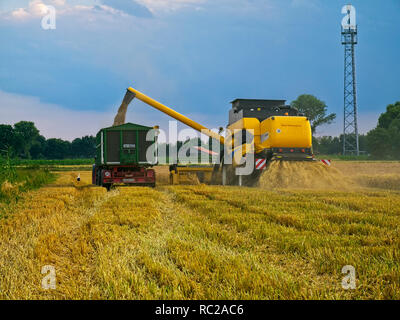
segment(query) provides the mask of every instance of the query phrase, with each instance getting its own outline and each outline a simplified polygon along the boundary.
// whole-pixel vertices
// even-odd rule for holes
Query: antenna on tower
[[[357,114],[356,78],[355,50],[355,46],[358,42],[358,31],[357,29],[355,8],[351,4],[343,6],[342,13],[347,15],[342,20],[341,36],[342,34],[342,45],[344,45],[345,52],[344,63],[344,120],[343,143],[343,155],[360,155],[359,146],[359,140]]]

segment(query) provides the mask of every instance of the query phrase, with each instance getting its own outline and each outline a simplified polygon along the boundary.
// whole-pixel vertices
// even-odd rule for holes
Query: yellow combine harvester
[[[224,147],[220,157],[222,164],[214,166],[213,179],[215,183],[218,176],[222,176],[222,184],[254,185],[262,173],[271,161],[310,161],[314,160],[312,152],[312,139],[310,122],[307,117],[296,109],[284,104],[286,100],[269,100],[237,99],[232,102],[232,108],[229,114],[229,121],[225,137],[207,128],[140,92],[130,87],[127,91],[123,103],[127,104],[136,98],[194,129],[220,142]],[[254,155],[254,169],[249,175],[237,175],[235,168],[243,167],[243,161],[249,154]],[[228,153],[232,158],[231,164],[226,161]],[[180,166],[174,166],[174,170],[178,171]]]

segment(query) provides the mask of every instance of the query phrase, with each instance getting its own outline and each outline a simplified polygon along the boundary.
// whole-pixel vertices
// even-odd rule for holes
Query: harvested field
[[[378,175],[389,174],[400,174],[400,162],[374,162],[370,161],[366,162],[350,161],[333,161],[331,166],[337,169],[341,172],[346,175],[350,175],[350,176],[362,174]]]
[[[332,167],[341,172],[343,176],[352,180],[358,185],[362,187],[397,190],[400,190],[400,162],[339,162],[333,162]]]
[[[58,181],[48,186],[25,194],[19,202],[5,206],[6,218],[0,220],[0,299],[263,299],[400,299],[400,192],[366,188],[350,191],[335,190],[267,189],[210,186],[160,186],[155,189],[132,187],[120,187],[108,193],[104,189],[90,186],[91,172],[80,172],[82,181],[76,182],[77,172],[59,172]],[[357,286],[356,290],[344,290],[340,284],[344,275],[340,272],[346,264],[356,268]],[[56,273],[56,290],[44,290],[41,286],[43,275],[40,270],[46,265],[54,266]]]

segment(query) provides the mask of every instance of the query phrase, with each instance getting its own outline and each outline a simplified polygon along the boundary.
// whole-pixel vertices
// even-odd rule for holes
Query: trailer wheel
[[[95,163],[92,167],[92,184],[97,184],[97,179],[96,168],[97,170]]]
[[[102,170],[100,169],[101,170],[97,170],[96,183],[97,186],[102,186],[102,180],[101,178],[102,174]]]
[[[105,187],[108,193],[111,189],[112,185],[112,184],[104,184],[103,187]]]

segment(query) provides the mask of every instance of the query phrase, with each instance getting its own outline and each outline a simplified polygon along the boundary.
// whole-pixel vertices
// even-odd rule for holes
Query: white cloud
[[[121,15],[125,15],[125,13],[123,11],[115,9],[115,8],[105,5],[98,5],[94,7],[89,7],[88,10],[92,10],[93,9],[114,15],[118,15],[117,14]]]
[[[40,0],[32,0],[31,2],[30,0],[28,7],[26,8],[19,8],[11,12],[11,16],[17,19],[24,19],[32,17],[37,17],[46,15],[46,14],[48,10],[46,5]]]
[[[65,5],[66,1],[67,0],[50,0],[49,2],[53,4],[54,5],[58,6],[62,6]]]
[[[208,0],[126,0],[122,6],[120,2],[113,4],[113,1],[107,1],[103,0],[95,1],[87,1],[82,4],[70,4],[65,0],[31,0],[27,7],[21,7],[9,12],[3,13],[0,17],[17,21],[30,19],[45,16],[48,12],[47,5],[54,6],[57,10],[57,15],[63,15],[97,13],[105,13],[113,15],[130,15],[148,17],[153,13],[174,11],[185,8],[189,8],[200,9],[200,5],[210,1]]]
[[[103,13],[115,15],[124,15],[124,12],[116,9],[109,6],[100,4],[98,5],[90,5],[90,3],[73,5],[69,4],[64,0],[31,0],[27,7],[21,7],[9,12],[4,13],[0,16],[9,20],[19,21],[23,21],[36,18],[44,17],[48,12],[48,6],[53,6],[56,10],[57,16],[64,15],[68,15],[87,14],[92,13],[94,14]]]
[[[11,12],[11,16],[17,19],[24,19],[30,17],[30,15],[24,8],[20,8]]]
[[[7,19],[17,20],[28,20],[34,18],[38,18],[43,17],[48,14],[49,10],[47,6],[54,6],[57,11],[57,15],[69,13],[73,13],[91,10],[94,7],[88,6],[76,5],[74,6],[68,5],[65,0],[48,0],[44,1],[40,0],[30,0],[27,7],[21,7],[9,12],[4,13],[2,16]]]
[[[109,8],[116,10],[125,14],[138,17],[149,18],[153,16],[149,9],[146,6],[139,3],[135,0],[101,0],[101,3]]]
[[[175,11],[180,9],[192,7],[192,8],[199,9],[201,5],[209,1],[207,0],[135,0],[139,3],[147,7],[151,12],[156,13],[160,11],[168,12],[169,11]]]

